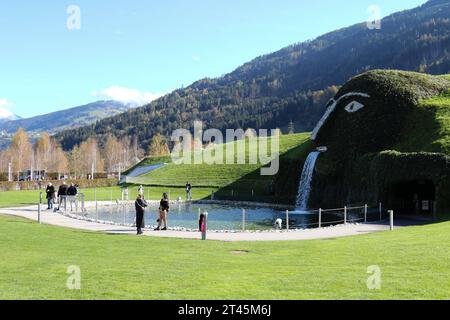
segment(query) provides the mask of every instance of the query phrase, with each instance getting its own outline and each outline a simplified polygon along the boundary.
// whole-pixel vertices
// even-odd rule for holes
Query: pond
[[[245,218],[245,230],[271,230],[275,229],[275,223],[277,219],[281,219],[283,228],[285,228],[286,216],[286,208],[253,205],[231,204],[205,203],[192,203],[187,203],[171,204],[170,211],[168,217],[169,228],[183,228],[197,230],[198,224],[199,212],[209,212],[208,221],[208,230],[243,230],[243,221]],[[88,208],[85,217],[92,219],[110,222],[123,225],[133,225],[135,221],[135,212],[134,205],[120,205],[98,206],[97,210],[94,208]],[[289,214],[289,224],[290,228],[314,228],[318,226],[318,211],[311,212],[291,211]],[[145,218],[146,227],[151,227],[156,226],[157,222],[159,205],[155,203],[151,203],[146,211]],[[343,222],[343,212],[335,212],[331,213],[323,214],[321,221],[323,226],[338,224]],[[347,216],[348,222],[361,222],[363,215],[362,210],[356,211],[349,211]]]

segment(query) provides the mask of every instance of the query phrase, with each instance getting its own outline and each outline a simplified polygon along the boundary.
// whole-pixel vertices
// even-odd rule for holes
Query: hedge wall
[[[67,180],[66,183],[74,183],[78,184],[82,188],[107,187],[117,186],[117,179],[100,179],[92,180],[82,179],[80,180]],[[23,181],[21,182],[0,182],[0,191],[5,191],[28,190],[39,190],[39,184],[35,181]],[[59,186],[63,182],[58,180],[54,180],[52,181],[43,181],[41,184],[41,188],[45,188],[48,182],[52,182],[54,186]]]
[[[445,216],[450,215],[450,157],[444,154],[419,152],[420,153],[402,153],[395,151],[385,151],[378,153],[372,153],[356,158],[346,163],[345,170],[340,172],[330,172],[327,163],[326,154],[318,160],[311,201],[312,207],[340,207],[345,205],[369,203],[373,205],[381,201],[387,208],[392,204],[392,195],[389,193],[394,185],[401,182],[424,180],[432,181],[436,189],[436,197],[438,214]]]
[[[432,153],[402,153],[394,151],[385,151],[376,156],[371,163],[370,172],[369,191],[374,194],[378,194],[378,197],[385,202],[389,203],[390,195],[388,194],[390,186],[401,181],[428,180],[432,181],[436,189],[436,197],[438,213],[445,214],[450,212],[450,195],[449,191],[450,183],[450,157],[444,154]]]

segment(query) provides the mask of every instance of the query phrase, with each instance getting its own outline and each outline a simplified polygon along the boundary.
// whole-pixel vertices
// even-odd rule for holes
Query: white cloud
[[[0,107],[5,108],[10,108],[14,106],[14,104],[9,101],[8,100],[3,98],[4,99],[0,98]]]
[[[5,108],[1,107],[0,108],[0,119],[13,119],[15,117],[13,113],[9,110]]]
[[[193,56],[192,59],[197,62],[200,61],[201,58],[198,56]]]
[[[7,110],[15,105],[6,99],[0,99],[0,119],[14,119],[15,117],[15,115],[9,110]]]
[[[118,101],[124,103],[132,104],[138,106],[143,105],[155,100],[164,95],[163,93],[159,93],[141,92],[140,90],[117,86],[112,86],[102,90],[96,90],[91,93],[95,97],[99,97],[105,99],[109,99]]]

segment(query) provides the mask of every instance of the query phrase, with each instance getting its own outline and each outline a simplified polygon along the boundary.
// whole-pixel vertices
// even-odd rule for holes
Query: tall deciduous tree
[[[119,166],[121,166],[121,158],[123,151],[123,147],[113,135],[109,135],[106,140],[103,150],[103,155],[105,162],[107,172],[114,172],[118,170]]]
[[[7,174],[8,172],[9,163],[11,163],[11,158],[9,150],[5,149],[7,150],[0,150],[0,173],[4,173]],[[6,176],[7,178],[7,175]]]
[[[62,175],[61,174],[70,172],[69,167],[69,163],[66,155],[62,148],[58,146],[55,150],[53,156],[54,161],[53,164],[53,171],[58,173],[58,175]]]
[[[9,149],[11,156],[13,171],[17,172],[20,171],[31,168],[32,164],[32,155],[33,149],[28,137],[27,133],[21,128],[20,128],[13,137],[11,145]]]
[[[152,139],[152,142],[149,149],[149,154],[152,156],[158,156],[165,155],[169,154],[169,149],[168,145],[160,134],[156,134]]]
[[[68,155],[68,159],[70,172],[72,174],[77,178],[81,177],[82,175],[88,173],[85,171],[83,171],[83,158],[79,147],[75,146],[70,152]]]
[[[101,157],[98,145],[97,140],[93,138],[90,138],[86,141],[80,144],[80,152],[82,156],[82,161],[81,166],[83,173],[90,174],[92,171],[97,172],[103,172],[104,168],[103,161]]]
[[[36,169],[41,170],[45,170],[50,171],[53,160],[55,149],[56,151],[56,144],[53,140],[48,133],[44,132],[41,136],[37,141],[35,145],[35,165]]]

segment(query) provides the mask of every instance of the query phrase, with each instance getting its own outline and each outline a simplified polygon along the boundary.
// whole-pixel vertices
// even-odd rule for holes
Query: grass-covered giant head
[[[450,187],[450,75],[434,76],[418,73],[388,70],[374,70],[355,77],[345,84],[328,104],[326,112],[312,134],[312,139],[317,146],[326,146],[328,151],[319,157],[316,167],[315,189],[312,206],[328,206],[343,205],[351,203],[384,201],[390,204],[390,199],[394,194],[390,188],[399,184],[417,181],[428,181],[434,184],[439,192],[436,197],[439,208],[450,208],[450,198],[444,195]]]
[[[327,147],[330,154],[335,155],[342,159],[367,153],[401,149],[408,144],[404,140],[418,140],[410,133],[415,129],[409,126],[416,126],[414,116],[419,112],[426,112],[426,110],[418,110],[421,101],[440,95],[450,87],[450,82],[443,77],[437,77],[416,73],[396,71],[376,71],[368,72],[354,78],[344,85],[335,97],[328,104],[326,112],[314,130],[312,138],[318,145]],[[421,145],[417,145],[415,150],[398,150],[407,152],[422,151],[430,147],[425,142]],[[433,114],[434,110],[428,110],[432,113],[423,119],[424,123]],[[428,122],[422,125],[430,125]]]

